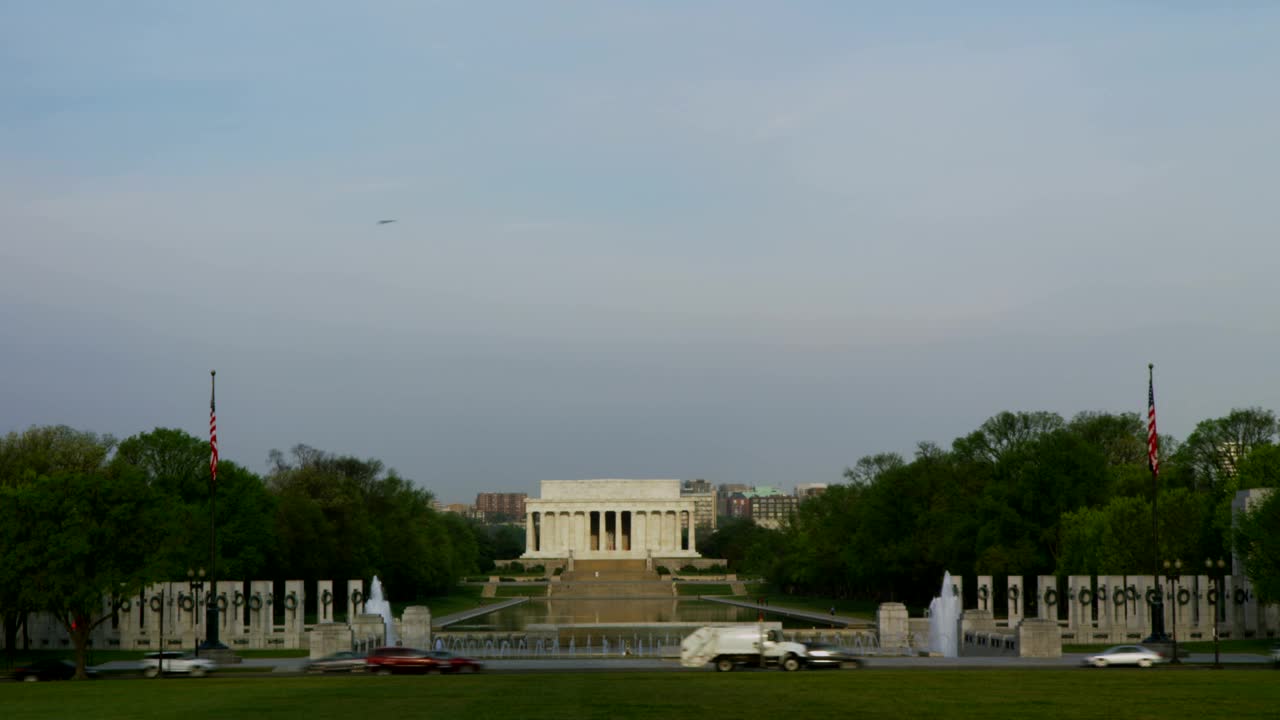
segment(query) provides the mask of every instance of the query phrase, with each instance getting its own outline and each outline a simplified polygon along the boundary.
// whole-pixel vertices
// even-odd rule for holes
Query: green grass
[[[729,596],[733,595],[732,588],[727,584],[708,584],[700,583],[696,584],[676,583],[677,593],[682,596],[695,596],[702,595]]]
[[[200,680],[178,679],[0,685],[0,705],[7,720],[77,717],[144,719],[182,717],[303,717],[318,720],[358,717],[439,717],[519,719],[705,717],[710,719],[855,716],[861,720],[912,717],[941,717],[959,719],[1028,718],[1032,719],[1122,717],[1126,720],[1169,720],[1173,718],[1274,718],[1280,697],[1280,678],[1271,670],[1130,670],[1096,671],[1081,669],[962,670],[874,669],[853,672],[626,673],[571,673],[453,677],[325,677],[259,678],[216,676]]]
[[[496,595],[501,598],[526,596],[531,597],[542,597],[547,595],[547,585],[530,583],[517,586],[505,585],[499,586],[496,590]]]
[[[401,616],[406,607],[424,605],[428,607],[433,617],[439,617],[474,608],[481,604],[487,604],[495,601],[491,599],[484,599],[480,597],[483,585],[458,585],[447,595],[425,598],[408,602],[392,602],[392,613],[397,617]]]

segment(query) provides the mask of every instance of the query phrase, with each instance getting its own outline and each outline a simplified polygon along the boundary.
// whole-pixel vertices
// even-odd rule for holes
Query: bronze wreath
[[[1248,594],[1244,588],[1236,588],[1233,593],[1232,597],[1236,605],[1244,604],[1248,598]]]
[[[219,611],[225,611],[228,603],[226,595],[223,594],[218,596],[215,602],[216,606]]]
[[[1124,604],[1127,600],[1126,590],[1123,588],[1117,588],[1113,594],[1113,604],[1117,605]]]
[[[1181,588],[1177,591],[1176,598],[1179,605],[1186,605],[1190,603],[1191,595],[1189,589],[1185,588]]]
[[[1081,604],[1088,605],[1092,604],[1093,600],[1093,592],[1088,588],[1082,588],[1079,593],[1079,600]]]
[[[237,590],[234,594],[233,605],[238,608],[242,606],[246,603],[246,599],[243,592]]]
[[[1046,590],[1044,594],[1044,597],[1046,605],[1051,606],[1056,605],[1058,594],[1056,590],[1051,588]]]
[[[256,611],[261,609],[262,605],[262,599],[260,594],[256,594],[248,599],[248,605],[250,609]]]
[[[158,612],[162,609],[163,605],[161,598],[157,595],[150,597],[149,605],[150,609],[155,612]]]
[[[184,595],[179,598],[178,604],[181,610],[188,612],[193,611],[195,602],[193,596],[189,595]]]
[[[294,610],[297,606],[297,594],[291,591],[286,596],[284,602],[285,609]]]

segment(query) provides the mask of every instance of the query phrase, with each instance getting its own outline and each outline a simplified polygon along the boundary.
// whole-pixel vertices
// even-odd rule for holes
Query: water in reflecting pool
[[[580,625],[588,624],[627,625],[663,623],[750,622],[757,620],[758,611],[754,608],[746,608],[692,599],[611,599],[577,598],[570,599],[534,598],[528,602],[502,609],[456,624],[448,626],[447,630],[521,631],[531,624]]]

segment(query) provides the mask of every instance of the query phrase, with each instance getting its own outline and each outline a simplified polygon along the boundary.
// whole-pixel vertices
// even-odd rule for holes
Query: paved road
[[[686,672],[713,671],[710,665],[700,669],[683,668],[676,659],[640,658],[616,659],[573,657],[557,659],[481,659],[487,671],[506,673],[571,672],[634,672],[679,671]],[[1082,667],[1083,653],[1068,653],[1059,658],[1042,659],[1007,657],[966,657],[958,658],[869,656],[864,659],[865,668],[963,668],[967,669],[1064,668]],[[262,672],[262,676],[273,674],[294,674],[304,672],[308,658],[248,658],[237,667],[244,668],[271,668],[270,673]],[[1238,668],[1270,664],[1270,657],[1258,654],[1223,654],[1222,664]],[[140,663],[132,661],[113,661],[94,667],[103,671],[124,671],[140,669]],[[1213,664],[1213,654],[1193,653],[1184,663],[1205,666]]]

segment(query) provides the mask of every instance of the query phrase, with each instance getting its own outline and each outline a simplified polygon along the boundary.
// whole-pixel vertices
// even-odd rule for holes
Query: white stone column
[[[251,591],[248,600],[250,608],[250,627],[251,647],[258,648],[267,648],[266,640],[273,632],[273,623],[272,582],[260,580],[249,583]]]
[[[283,596],[280,600],[284,607],[285,647],[300,648],[305,630],[305,602],[306,598],[304,580],[286,580],[285,585],[285,591]]]
[[[243,604],[237,606],[235,602],[237,594],[242,595],[243,582],[239,580],[227,580],[218,582],[218,595],[225,598],[225,602],[219,602],[219,640],[232,649],[244,646],[243,642],[237,646],[236,640],[243,640]]]
[[[667,539],[668,545],[668,549],[673,552],[679,549],[680,526],[678,513],[675,511],[670,511],[666,514],[670,523],[670,527]]]
[[[334,622],[334,600],[332,588],[333,584],[332,580],[318,580],[317,585],[317,617],[318,623],[330,623]]]
[[[1047,597],[1047,590],[1053,589],[1056,596],[1057,585],[1055,576],[1038,576],[1037,616],[1041,619],[1053,619],[1056,623],[1057,617],[1057,609],[1056,605],[1050,607]],[[1056,601],[1061,602],[1064,598],[1058,597]]]
[[[526,553],[530,553],[536,551],[534,529],[535,525],[534,520],[535,512],[531,510],[526,510]]]
[[[557,550],[557,531],[558,519],[555,511],[544,511],[542,518],[541,535],[542,541],[540,549],[543,553],[550,553]]]
[[[569,550],[572,546],[572,531],[573,517],[570,511],[562,511],[560,514],[560,542],[559,553],[563,556],[567,556]]]
[[[696,512],[691,511],[690,515],[689,534],[689,546],[688,550],[692,553],[696,553]]]
[[[1007,586],[1007,614],[1008,624],[1011,629],[1016,628],[1022,619],[1025,600],[1020,576],[1008,576],[1006,580]]]

